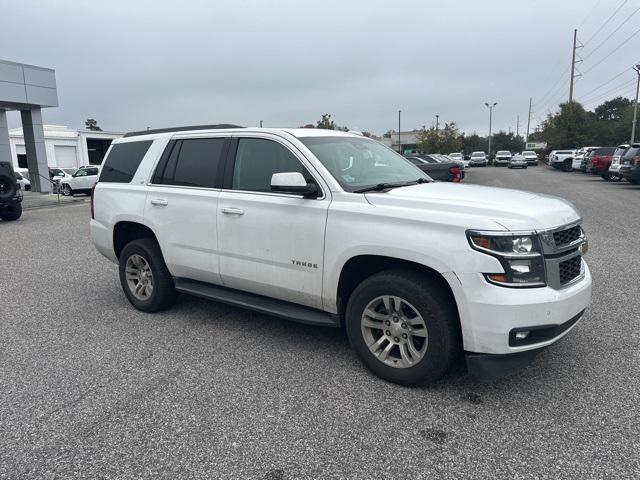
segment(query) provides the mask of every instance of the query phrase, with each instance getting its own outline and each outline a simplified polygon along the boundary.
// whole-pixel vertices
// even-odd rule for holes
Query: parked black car
[[[423,154],[412,154],[405,157],[424,172],[430,177],[435,180],[443,181],[460,182],[464,176],[462,169],[459,164],[452,162],[442,162],[438,159],[429,155]]]
[[[0,219],[7,221],[13,221],[19,219],[22,213],[22,192],[17,183],[12,164],[9,162],[0,162]]]
[[[640,143],[633,143],[623,156],[620,161],[621,166],[619,171],[623,178],[629,182],[636,185],[640,184]]]

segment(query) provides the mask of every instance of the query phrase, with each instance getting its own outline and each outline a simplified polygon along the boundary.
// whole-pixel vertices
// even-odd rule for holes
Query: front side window
[[[313,180],[298,159],[286,148],[280,144],[271,140],[255,138],[241,138],[238,142],[233,173],[232,186],[233,190],[240,190],[262,192],[271,192],[271,178],[274,173],[299,172],[309,181]]]
[[[88,171],[84,169],[81,169],[77,171],[74,176],[79,177],[86,176],[88,175]]]
[[[425,174],[408,160],[379,143],[369,138],[341,136],[329,137],[324,136],[320,137],[305,137],[299,138],[327,169],[346,191],[352,192],[364,188],[384,183],[397,183],[412,182],[418,179],[426,179]]]

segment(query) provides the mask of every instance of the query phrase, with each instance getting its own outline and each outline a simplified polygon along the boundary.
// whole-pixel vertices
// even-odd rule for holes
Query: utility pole
[[[574,29],[573,44],[572,56],[571,71],[570,85],[569,96],[569,102],[572,102],[573,100],[574,81],[576,77],[581,76],[581,74],[575,75],[575,64],[583,61],[580,59],[576,62],[576,50],[583,47],[583,44],[577,45],[577,29]]]
[[[401,139],[401,110],[398,110],[398,145],[399,153],[402,154]]]
[[[530,97],[528,115],[527,128],[525,140],[525,147],[526,149],[526,144],[528,141],[529,132],[530,128],[531,111],[532,101],[532,97]]]
[[[260,128],[264,127],[263,126],[263,120],[260,120]]]
[[[435,115],[436,119],[436,133],[438,132],[439,128],[439,115],[437,114]]]
[[[516,137],[519,137],[519,115],[517,115],[517,120],[516,133]]]
[[[497,105],[497,102],[494,102],[491,106],[490,104],[485,102],[485,106],[490,110],[489,132],[488,147],[488,155],[490,158],[491,154],[491,150],[492,130],[492,112],[493,108]]]
[[[635,101],[634,108],[634,113],[633,117],[632,126],[631,138],[630,143],[634,143],[635,139],[635,134],[637,117],[638,103],[638,95],[640,91],[640,63],[632,68],[637,72],[638,76],[638,80],[637,84]]]

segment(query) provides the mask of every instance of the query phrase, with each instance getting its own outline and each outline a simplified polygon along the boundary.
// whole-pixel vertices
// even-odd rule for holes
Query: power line
[[[601,0],[597,0],[591,9],[583,19],[581,23],[578,25],[578,29],[582,27],[586,21],[595,10],[598,5],[600,4]]]
[[[627,38],[615,48],[607,55],[604,57],[590,68],[584,72],[585,74],[591,71],[618,50],[636,35],[640,32],[640,28],[635,31]]]
[[[621,27],[625,24],[639,11],[640,11],[640,7],[639,7],[629,15],[620,25],[616,26],[616,28],[593,50],[583,59],[586,60],[591,56],[610,38],[616,33],[619,32]]]
[[[616,75],[609,80],[591,90],[583,95],[583,97],[587,96],[593,92],[594,92],[607,85],[612,82],[612,81],[629,72],[629,69],[626,69]]]
[[[610,94],[606,96],[599,98],[595,98],[588,102],[584,104],[585,111],[599,104],[603,103],[603,100],[607,99],[608,100],[613,96]],[[627,87],[622,91],[615,97],[621,96],[627,98],[632,98],[635,94],[636,85],[632,85]]]
[[[555,91],[555,88],[561,80],[562,80],[566,73],[568,73],[571,67],[567,67],[563,72],[561,75],[546,93],[540,97],[539,101],[541,104],[548,95],[553,91]]]
[[[584,45],[588,44],[608,23],[619,11],[627,2],[629,0],[623,0],[623,1],[607,20],[600,26],[596,32],[589,37],[589,39],[584,42]]]
[[[597,98],[605,97],[612,93],[613,93],[628,86],[628,85],[635,84],[636,80],[635,78],[629,80],[610,89],[605,92],[602,92],[592,97],[591,99],[587,98],[582,98],[582,102],[588,103],[592,101]]]

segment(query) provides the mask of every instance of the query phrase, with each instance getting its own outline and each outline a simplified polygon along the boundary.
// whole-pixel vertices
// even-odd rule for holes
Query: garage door
[[[69,167],[77,167],[76,146],[54,146],[55,161],[55,165],[60,168]]]

